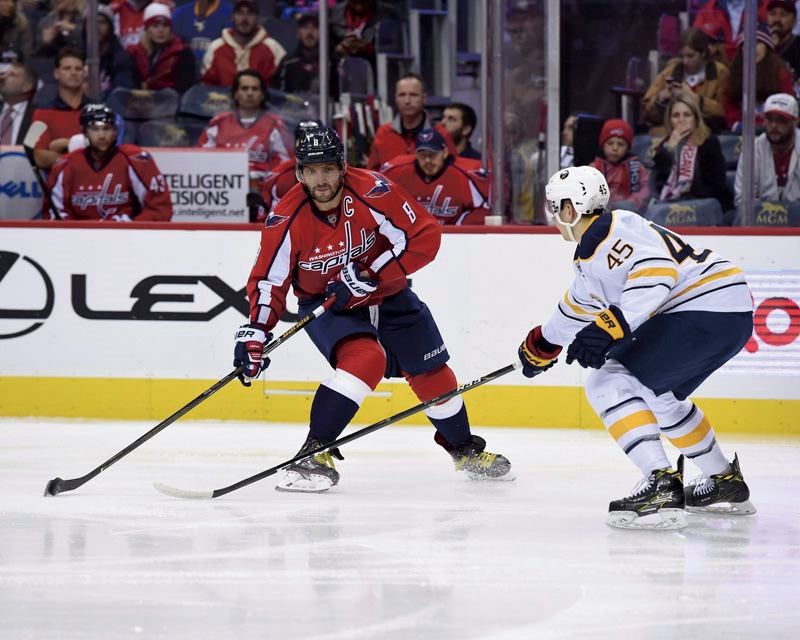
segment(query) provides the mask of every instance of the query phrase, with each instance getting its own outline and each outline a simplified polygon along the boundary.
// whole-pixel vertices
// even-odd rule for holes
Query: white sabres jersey
[[[710,250],[692,246],[678,234],[646,220],[636,213],[623,210],[617,210],[597,217],[585,231],[576,250],[573,265],[576,277],[552,317],[542,329],[543,337],[553,344],[565,346],[571,343],[576,333],[593,320],[598,312],[612,305],[618,306],[633,331],[655,314],[691,311],[730,312],[752,312],[753,302],[742,269]]]

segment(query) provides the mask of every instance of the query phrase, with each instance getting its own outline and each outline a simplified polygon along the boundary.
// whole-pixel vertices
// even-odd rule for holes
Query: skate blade
[[[281,492],[316,493],[321,493],[329,490],[334,484],[329,477],[316,474],[312,474],[305,476],[299,473],[292,471],[287,471],[284,479],[275,486],[275,490]]]
[[[739,503],[720,502],[706,507],[693,507],[687,506],[686,510],[691,513],[698,514],[727,515],[751,515],[757,512],[755,506],[749,500]]]
[[[510,471],[501,476],[494,477],[472,472],[466,471],[464,473],[466,477],[473,481],[484,482],[508,482],[516,480],[516,476]]]
[[[662,509],[654,513],[639,517],[634,511],[621,511],[609,512],[606,522],[608,526],[618,529],[633,530],[678,530],[687,527],[687,523],[684,511],[680,509]]]

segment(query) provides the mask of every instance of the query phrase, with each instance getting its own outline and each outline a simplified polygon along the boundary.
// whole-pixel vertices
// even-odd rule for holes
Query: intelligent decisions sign
[[[198,223],[207,222],[249,222],[246,204],[246,195],[248,191],[248,161],[246,152],[242,150],[204,149],[183,149],[149,148],[170,189],[173,207],[173,221]]]

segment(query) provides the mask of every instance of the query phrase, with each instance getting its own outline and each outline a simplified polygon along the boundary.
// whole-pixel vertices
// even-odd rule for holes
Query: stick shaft
[[[521,363],[513,363],[483,376],[478,379],[460,386],[453,390],[428,401],[417,404],[407,409],[332,442],[296,456],[280,464],[226,487],[214,491],[210,497],[219,497],[270,476],[289,465],[325,451],[351,442],[389,425],[395,423],[430,407],[462,394],[467,391],[492,381],[520,367]]]
[[[79,478],[64,480],[61,485],[60,492],[72,490],[84,484],[124,457],[213,395],[236,378],[242,373],[244,366],[239,366],[206,390],[126,447],[84,476]],[[333,298],[330,298],[312,312],[293,325],[289,329],[267,345],[264,350],[265,355],[271,352],[305,327],[311,322],[329,309],[333,302]]]

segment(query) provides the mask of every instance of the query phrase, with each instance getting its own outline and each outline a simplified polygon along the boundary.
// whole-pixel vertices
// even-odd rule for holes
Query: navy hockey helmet
[[[305,120],[301,120],[296,126],[294,130],[295,144],[297,144],[303,139],[306,132],[312,129],[322,128],[325,126],[320,120],[312,119],[307,119]]]
[[[89,103],[82,108],[79,119],[81,127],[85,128],[92,124],[99,123],[107,124],[115,128],[117,127],[116,115],[110,107],[104,103]]]
[[[336,162],[342,170],[345,164],[344,153],[344,147],[336,131],[326,126],[319,126],[307,130],[296,142],[296,163],[298,172],[306,165],[332,162]]]

